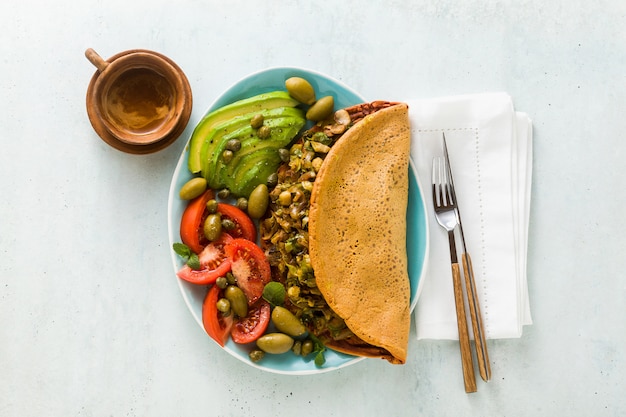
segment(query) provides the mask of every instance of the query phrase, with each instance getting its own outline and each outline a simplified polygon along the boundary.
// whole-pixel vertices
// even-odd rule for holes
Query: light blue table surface
[[[622,1],[329,1],[256,2],[206,0],[66,1],[25,0],[0,4],[0,417],[51,416],[626,416],[626,280],[624,269],[626,118],[626,3]],[[490,341],[493,381],[478,381],[478,393],[467,395],[463,388],[455,341],[418,341],[412,328],[407,365],[394,367],[380,360],[366,360],[338,371],[312,376],[283,376],[256,370],[217,348],[192,319],[173,276],[167,234],[167,199],[172,173],[192,128],[215,98],[231,84],[250,73],[272,66],[304,67],[333,76],[369,99],[397,100],[504,90],[512,95],[516,109],[527,112],[534,121],[534,176],[529,237],[528,276],[533,323],[520,339]],[[90,46],[106,58],[127,49],[146,48],[169,56],[186,72],[195,98],[189,128],[177,142],[156,154],[136,156],[116,151],[98,138],[86,117],[85,94],[94,68],[83,55]]]

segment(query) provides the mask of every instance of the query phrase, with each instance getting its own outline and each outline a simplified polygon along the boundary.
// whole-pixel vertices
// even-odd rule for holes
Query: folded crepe
[[[407,104],[397,104],[368,115],[352,127],[333,145],[317,175],[312,191],[309,215],[309,254],[318,287],[331,309],[343,319],[350,330],[358,337],[354,340],[326,341],[328,347],[348,354],[383,358],[393,363],[402,364],[406,361],[410,324],[410,283],[407,268],[406,237],[406,212],[408,201],[408,168],[410,149],[410,130]]]

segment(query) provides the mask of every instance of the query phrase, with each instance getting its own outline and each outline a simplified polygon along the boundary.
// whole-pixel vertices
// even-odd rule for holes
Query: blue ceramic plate
[[[318,97],[334,95],[336,109],[343,108],[367,101],[350,88],[327,76],[309,70],[296,68],[272,68],[248,76],[235,84],[218,97],[206,113],[232,102],[266,92],[285,89],[284,84],[285,80],[293,76],[299,76],[308,80],[314,87]],[[415,308],[420,290],[428,248],[428,234],[424,203],[420,187],[415,172],[415,168],[411,161],[409,175],[409,196],[407,220],[407,236],[408,264],[411,287],[411,312]],[[251,347],[238,345],[230,340],[224,348],[231,355],[254,367],[274,373],[299,375],[325,372],[338,369],[357,362],[364,359],[328,350],[325,352],[326,362],[323,367],[317,367],[312,360],[306,360],[289,352],[281,355],[265,355],[264,359],[258,363],[251,362],[248,357]],[[187,202],[179,200],[178,194],[180,187],[192,177],[187,168],[187,148],[181,155],[173,176],[169,194],[168,211],[170,248],[174,242],[180,242],[180,220]],[[201,317],[202,303],[207,291],[206,287],[193,285],[182,280],[178,280],[183,297],[200,328],[204,331]],[[171,250],[174,271],[178,271],[183,264],[179,257]]]

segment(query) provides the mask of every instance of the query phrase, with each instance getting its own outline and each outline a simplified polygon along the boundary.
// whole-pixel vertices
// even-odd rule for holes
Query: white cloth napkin
[[[532,122],[527,115],[514,110],[511,97],[505,93],[486,93],[480,94],[417,100],[405,100],[409,106],[412,140],[411,154],[423,192],[428,219],[430,246],[421,291],[415,311],[417,339],[458,339],[458,334],[452,284],[449,247],[446,232],[436,221],[433,211],[431,189],[432,160],[434,156],[443,156],[442,132],[445,133],[467,248],[473,262],[475,279],[487,338],[492,339],[521,337],[523,325],[532,324],[528,297],[526,272],[527,236],[529,215],[532,161]],[[457,249],[461,251],[460,236],[457,228]],[[471,335],[471,323],[467,323]]]

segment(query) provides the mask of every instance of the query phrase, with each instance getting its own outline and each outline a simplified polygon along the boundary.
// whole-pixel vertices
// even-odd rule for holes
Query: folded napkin
[[[445,133],[467,248],[473,262],[475,278],[487,339],[521,337],[523,325],[532,324],[528,297],[526,273],[527,237],[529,214],[532,162],[532,122],[526,114],[514,111],[511,97],[503,92],[418,100],[407,100],[412,132],[412,145],[411,154],[423,192],[429,227],[429,251],[421,291],[415,311],[417,339],[458,339],[447,233],[436,221],[432,203],[431,186],[432,160],[434,156],[443,156],[442,132]],[[457,227],[457,242],[461,241]],[[467,323],[471,335],[471,323]],[[456,249],[462,250],[459,242]]]

